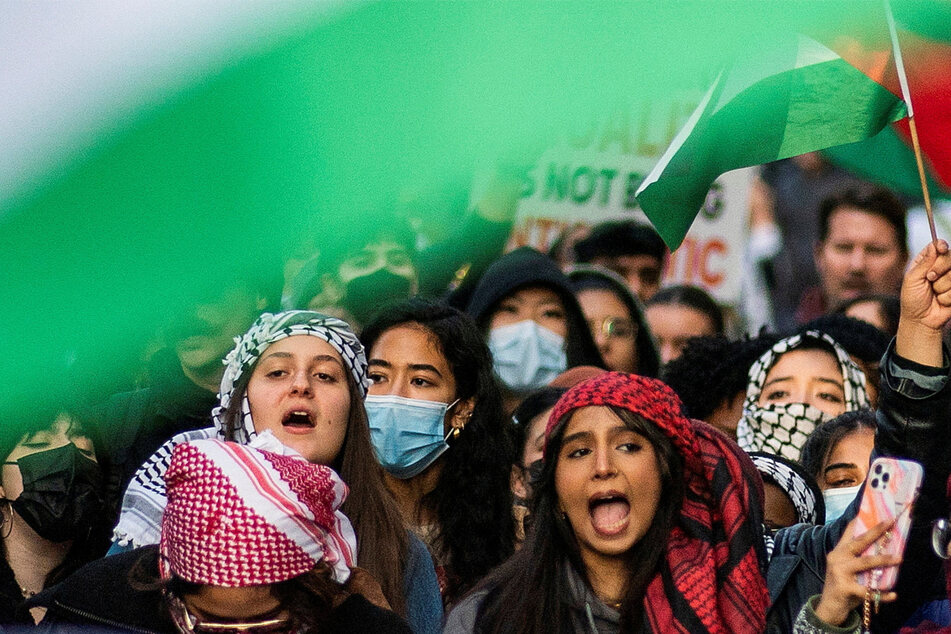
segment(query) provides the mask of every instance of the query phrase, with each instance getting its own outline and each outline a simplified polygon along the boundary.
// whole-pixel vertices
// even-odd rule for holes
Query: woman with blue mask
[[[502,384],[506,410],[510,413],[527,394],[546,385],[564,370],[580,365],[605,366],[568,279],[550,258],[528,247],[521,247],[501,257],[486,270],[474,290],[466,311],[486,334],[495,373]]]
[[[216,438],[277,452],[285,445],[312,463],[329,466],[339,473],[351,491],[342,509],[352,521],[358,542],[358,562],[378,581],[391,608],[406,619],[415,632],[438,632],[443,614],[433,565],[424,545],[406,530],[396,504],[385,488],[383,477],[374,457],[363,402],[369,382],[364,349],[348,324],[338,319],[311,311],[285,311],[277,314],[263,313],[224,359],[225,369],[219,392],[219,403],[212,413],[214,426],[174,436],[141,467],[126,492],[121,516],[115,531],[113,552],[158,543],[162,518],[167,501],[164,479],[175,445],[199,439]]]
[[[839,517],[853,501],[866,478],[875,438],[876,426],[875,412],[869,409],[861,409],[848,412],[820,425],[809,437],[803,447],[800,461],[805,469],[815,478],[825,500],[827,521],[832,521]]]
[[[444,600],[448,606],[514,551],[515,528],[509,484],[513,451],[503,420],[501,394],[492,372],[491,356],[479,330],[466,315],[455,309],[415,298],[389,307],[363,331],[362,339],[368,354],[370,385],[366,405],[374,449],[386,472],[386,484],[397,500],[407,525],[426,542],[435,558]]]

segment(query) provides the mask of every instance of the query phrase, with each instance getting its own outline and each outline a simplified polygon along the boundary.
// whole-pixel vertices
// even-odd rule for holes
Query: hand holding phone
[[[882,522],[893,525],[888,531],[865,549],[862,555],[890,555],[900,557],[904,551],[911,523],[911,510],[920,488],[923,476],[923,468],[916,462],[891,458],[878,458],[872,464],[866,480],[863,496],[856,521],[855,536],[860,536]],[[897,566],[889,566],[858,573],[858,583],[875,591],[887,591],[893,588],[897,579]]]

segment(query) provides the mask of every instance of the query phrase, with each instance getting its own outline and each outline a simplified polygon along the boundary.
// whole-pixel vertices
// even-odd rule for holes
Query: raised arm
[[[937,244],[931,243],[917,256],[904,277],[901,293],[901,313],[896,341],[895,352],[904,359],[930,367],[942,367],[944,363],[942,349],[942,329],[951,318],[951,256],[947,242],[940,240]]]

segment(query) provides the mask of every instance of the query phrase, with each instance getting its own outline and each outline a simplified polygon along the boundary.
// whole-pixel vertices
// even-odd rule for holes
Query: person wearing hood
[[[568,279],[551,259],[530,247],[521,247],[501,257],[486,270],[473,291],[466,310],[486,335],[493,358],[494,372],[502,383],[506,412],[511,412],[525,395],[547,384],[567,368],[583,365],[605,366]]]
[[[660,358],[639,300],[626,286],[623,279],[612,271],[596,266],[578,265],[568,269],[567,274],[586,318],[592,335],[609,370],[634,373],[644,376],[657,377],[660,365]]]
[[[758,634],[764,631],[769,596],[761,571],[767,563],[762,530],[762,488],[760,478],[748,456],[711,426],[685,418],[675,392],[657,379],[609,371],[573,386],[558,400],[546,426],[543,460],[532,498],[532,526],[521,549],[450,613],[444,631],[449,634],[470,634],[476,632],[725,632]]]
[[[823,524],[825,520],[825,511],[823,497],[813,477],[799,464],[781,457],[762,452],[753,452],[749,454],[763,480],[765,497],[764,510],[764,525],[772,532],[796,524]]]

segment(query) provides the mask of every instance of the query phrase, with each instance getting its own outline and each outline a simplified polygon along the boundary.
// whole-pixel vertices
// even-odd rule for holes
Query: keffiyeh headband
[[[803,445],[816,426],[830,417],[814,406],[802,403],[759,405],[759,399],[769,371],[782,354],[800,347],[809,340],[818,340],[836,356],[843,378],[844,411],[851,411],[869,406],[864,374],[850,358],[847,352],[829,335],[816,331],[809,331],[781,340],[759,358],[752,366],[749,373],[750,380],[742,416],[737,428],[737,443],[747,452],[760,451],[778,455],[793,461],[798,460]]]
[[[364,397],[368,387],[367,364],[363,347],[346,322],[316,312],[295,310],[276,314],[264,313],[251,327],[246,334],[236,340],[236,346],[224,359],[226,367],[219,393],[219,404],[212,412],[214,427],[177,434],[167,441],[139,468],[124,494],[119,521],[114,531],[113,541],[123,547],[130,545],[137,547],[157,543],[163,513],[166,503],[165,474],[176,446],[186,442],[210,438],[227,439],[223,417],[232,399],[235,385],[255,364],[268,346],[281,339],[296,335],[311,335],[326,341],[338,352]],[[269,430],[259,435],[255,431],[246,394],[241,403],[242,415],[241,425],[233,431],[233,441],[278,453],[292,451],[283,446]]]
[[[226,369],[219,388],[219,405],[214,408],[212,416],[220,437],[224,437],[224,415],[231,402],[235,386],[239,379],[252,369],[265,350],[276,341],[295,335],[308,335],[317,337],[327,342],[339,353],[360,391],[362,397],[366,396],[369,383],[366,357],[362,345],[347,323],[339,319],[311,311],[293,310],[275,314],[263,313],[242,337],[236,339],[236,347],[223,359]],[[235,442],[247,442],[256,435],[250,414],[250,407],[246,395],[242,403],[242,427],[233,431]]]
[[[230,442],[208,439],[181,444],[175,448],[165,477],[168,499],[162,522],[160,547],[164,577],[171,572],[191,583],[230,587],[278,583],[311,571],[322,561],[329,565],[337,582],[345,583],[355,562],[356,540],[350,521],[339,509],[347,495],[347,487],[330,467],[309,463],[298,455],[279,455]]]

